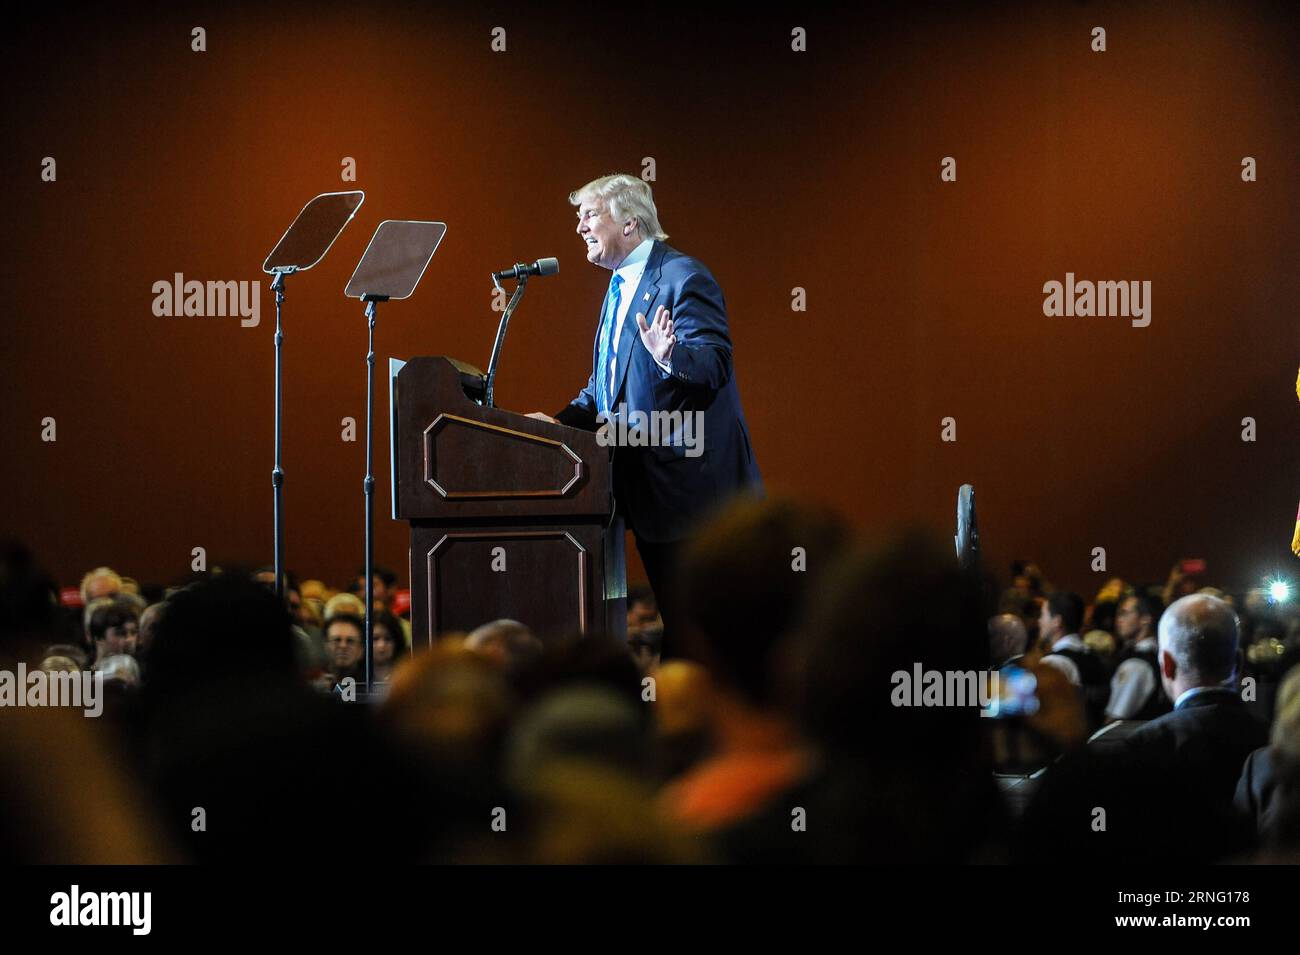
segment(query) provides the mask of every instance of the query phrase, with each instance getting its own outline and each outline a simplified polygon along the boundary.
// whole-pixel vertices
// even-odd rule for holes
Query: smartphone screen
[[[995,697],[986,711],[987,715],[993,718],[1008,719],[1032,715],[1038,712],[1040,704],[1036,694],[1036,677],[1029,670],[1015,666],[1008,666],[995,673],[997,680]]]

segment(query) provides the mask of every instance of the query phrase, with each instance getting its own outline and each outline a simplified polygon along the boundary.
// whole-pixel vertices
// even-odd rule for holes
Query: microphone
[[[526,288],[526,280],[530,275],[546,276],[556,274],[559,268],[557,258],[543,258],[530,265],[519,263],[509,269],[491,273],[495,288],[501,291],[500,279],[505,278],[515,278],[518,282],[501,318],[491,356],[488,371],[484,379],[484,407],[494,407],[494,383],[496,371],[509,321]]]
[[[495,283],[505,279],[519,279],[522,275],[537,276],[548,276],[558,273],[558,260],[552,257],[540,259],[530,265],[520,263],[508,269],[492,273],[492,278]]]

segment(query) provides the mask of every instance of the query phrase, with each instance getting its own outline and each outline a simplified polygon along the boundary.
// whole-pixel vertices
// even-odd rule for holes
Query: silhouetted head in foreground
[[[792,641],[796,707],[804,731],[819,744],[826,767],[810,798],[809,819],[817,811],[826,833],[816,857],[819,861],[890,862],[955,862],[989,858],[998,837],[998,808],[981,724],[978,677],[989,656],[978,583],[961,572],[949,546],[917,531],[845,555],[809,601],[805,625]],[[899,693],[900,685],[916,683],[918,674],[939,673],[944,691],[932,705],[913,692]]]
[[[833,566],[849,540],[849,532],[838,516],[827,510],[782,499],[741,500],[729,507],[707,525],[685,551],[680,572],[680,590],[688,622],[690,655],[708,667],[715,681],[753,706],[765,708],[776,705],[781,679],[777,650],[783,638],[798,625],[808,592]]]
[[[39,646],[55,640],[58,618],[54,583],[37,565],[31,552],[22,544],[9,540],[0,540],[0,658],[19,658],[31,656]]]
[[[193,689],[267,685],[293,685],[298,682],[295,648],[288,611],[272,591],[240,574],[227,574],[191,585],[171,597],[158,624],[150,656],[149,690],[159,697],[170,697]]]

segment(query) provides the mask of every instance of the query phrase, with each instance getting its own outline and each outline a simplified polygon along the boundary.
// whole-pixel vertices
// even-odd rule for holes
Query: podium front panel
[[[495,619],[515,619],[528,626],[544,642],[569,637],[616,636],[608,618],[607,596],[621,588],[622,581],[605,581],[612,557],[621,563],[621,541],[611,542],[599,525],[540,527],[533,525],[462,528],[413,523],[412,529],[411,573],[412,585],[412,637],[426,647],[447,632],[468,632]]]
[[[393,514],[398,519],[469,524],[485,522],[542,519],[552,523],[607,522],[612,510],[610,448],[599,445],[595,434],[497,408],[482,407],[466,397],[456,365],[444,357],[409,359],[392,382],[395,497]]]
[[[448,501],[469,500],[474,498],[513,499],[564,498],[588,477],[582,459],[562,441],[444,412],[425,429],[424,480],[434,493]],[[501,465],[502,460],[510,462],[508,467]]]

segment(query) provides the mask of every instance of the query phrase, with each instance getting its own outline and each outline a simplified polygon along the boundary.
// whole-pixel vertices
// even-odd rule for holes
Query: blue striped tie
[[[598,352],[597,387],[598,411],[609,412],[612,398],[610,393],[611,385],[609,378],[611,356],[610,351],[614,324],[617,318],[621,297],[619,288],[623,280],[616,272],[612,277],[606,303],[600,334]]]

